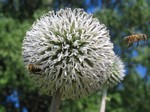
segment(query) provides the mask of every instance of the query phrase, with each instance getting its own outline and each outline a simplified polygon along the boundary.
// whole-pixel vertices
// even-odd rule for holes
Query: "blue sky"
[[[84,2],[87,7],[86,12],[93,13],[96,11],[101,9],[102,5],[102,1],[100,0],[85,0]]]

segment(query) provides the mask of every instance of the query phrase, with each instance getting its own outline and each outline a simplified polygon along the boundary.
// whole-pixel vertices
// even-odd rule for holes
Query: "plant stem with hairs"
[[[59,112],[59,108],[61,103],[61,94],[59,90],[58,89],[54,95],[53,95],[50,108],[49,107],[49,112]]]
[[[105,88],[107,87],[103,88],[102,95],[101,105],[100,108],[100,112],[105,112],[106,102],[107,92],[107,88]]]

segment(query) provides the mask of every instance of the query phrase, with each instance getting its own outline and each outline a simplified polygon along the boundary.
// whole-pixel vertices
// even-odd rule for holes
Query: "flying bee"
[[[134,35],[127,36],[123,39],[127,42],[128,46],[129,47],[130,47],[135,43],[137,42],[137,47],[139,45],[139,41],[143,40],[146,41],[147,39],[147,35],[145,34],[132,34]]]
[[[28,67],[28,71],[31,73],[40,74],[38,73],[42,71],[42,70],[38,65],[34,64],[29,64]]]

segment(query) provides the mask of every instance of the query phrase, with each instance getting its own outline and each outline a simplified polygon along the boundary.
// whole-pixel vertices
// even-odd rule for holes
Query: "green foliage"
[[[79,111],[86,112],[98,112],[98,111],[100,107],[101,96],[99,95],[101,95],[99,91],[98,93],[93,94],[93,95],[86,98],[79,99],[73,100],[75,101],[71,100],[66,100],[65,102],[65,100],[62,102],[61,109],[62,112],[81,112]]]
[[[0,26],[0,32],[1,30],[0,37],[0,49],[1,47],[0,54],[0,97],[0,105],[4,103],[7,96],[11,94],[13,90],[18,90],[19,93],[21,93],[21,95],[19,98],[21,104],[19,105],[24,106],[26,106],[30,112],[31,111],[41,112],[40,108],[43,110],[46,108],[45,112],[46,111],[47,111],[49,103],[46,102],[50,101],[50,99],[45,97],[48,97],[44,95],[44,96],[39,95],[37,90],[33,87],[26,76],[26,69],[23,64],[22,59],[22,53],[21,55],[22,49],[22,42],[27,30],[30,28],[34,20],[28,19],[30,20],[25,20],[22,22],[21,22],[18,20],[12,18],[6,17],[1,17]],[[19,110],[16,107],[15,109],[11,103],[11,105],[6,103],[7,104],[3,107],[2,105],[0,108],[0,112],[17,111]],[[38,107],[36,106],[40,104],[41,106],[44,105],[44,108],[42,107],[37,108]],[[43,99],[44,102],[38,101],[40,100],[36,98],[40,98]],[[34,106],[35,108],[31,108]],[[21,111],[21,107],[20,109],[19,111]],[[35,92],[36,90],[36,94]]]
[[[131,35],[127,30],[131,31],[134,30],[134,32],[139,33],[144,33],[148,35],[149,29],[150,31],[149,26],[148,26],[150,22],[149,17],[150,19],[150,13],[147,11],[150,11],[150,2],[149,2],[145,0],[137,0],[133,1],[122,1],[118,6],[116,10],[106,9],[104,9],[100,12],[98,12],[94,15],[96,16],[104,23],[105,23],[110,30],[111,37],[115,47],[114,49],[117,54],[119,54],[126,64],[126,71],[127,75],[125,79],[121,85],[121,87],[118,91],[118,88],[112,90],[107,94],[111,94],[111,99],[110,103],[108,103],[107,107],[107,111],[116,112],[148,112],[150,109],[148,106],[150,102],[149,98],[150,94],[150,83],[149,78],[150,70],[147,68],[150,68],[149,62],[150,60],[148,51],[150,50],[149,45],[149,41],[147,41],[146,45],[145,43],[141,43],[141,44],[137,49],[134,45],[133,47],[128,49],[126,44],[123,41],[123,37],[128,36],[126,35]],[[146,68],[146,73],[142,78],[140,73],[138,73],[137,69],[135,69],[140,65]],[[137,56],[133,56],[133,52],[137,52]]]
[[[0,32],[1,30],[0,37],[0,46],[1,50],[0,53],[1,71],[1,75],[0,73],[1,78],[0,80],[1,86],[5,84],[11,83],[11,85],[12,87],[17,86],[17,81],[16,83],[12,83],[13,82],[15,82],[15,80],[19,80],[23,77],[24,71],[22,63],[21,54],[21,44],[24,34],[25,36],[25,30],[31,25],[27,22],[22,23],[24,24],[18,24],[18,21],[16,21],[10,18],[1,18],[0,25]]]
[[[0,9],[3,13],[5,16],[10,17],[17,19],[21,21],[27,18],[32,18],[32,16],[35,10],[41,7],[39,6],[42,6],[43,2],[40,0],[4,0],[4,1],[0,1],[1,2],[2,2],[2,5],[0,5]]]

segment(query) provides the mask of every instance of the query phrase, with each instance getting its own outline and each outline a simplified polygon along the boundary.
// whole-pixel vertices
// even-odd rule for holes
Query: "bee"
[[[29,64],[28,66],[28,70],[30,73],[34,73],[37,74],[43,70],[37,65],[35,64]]]
[[[137,47],[139,45],[139,41],[143,40],[146,41],[147,39],[147,35],[145,34],[135,34],[128,36],[124,37],[124,40],[127,42],[128,46],[129,47],[130,47],[135,43],[137,42]]]

